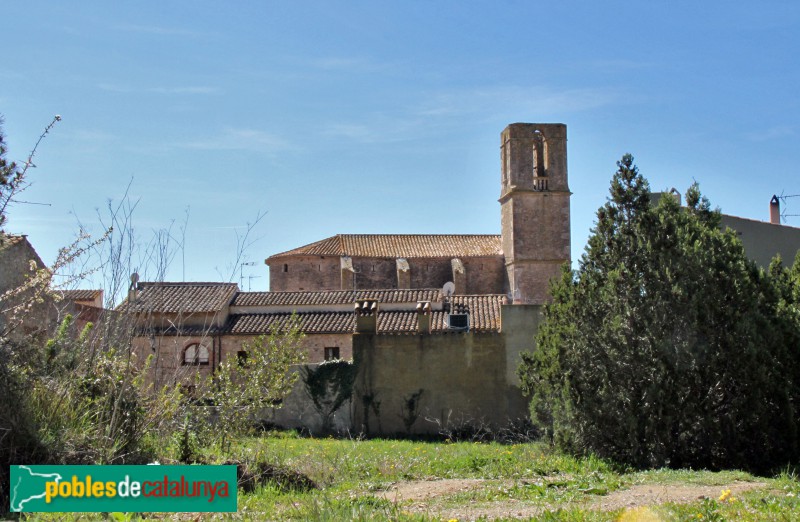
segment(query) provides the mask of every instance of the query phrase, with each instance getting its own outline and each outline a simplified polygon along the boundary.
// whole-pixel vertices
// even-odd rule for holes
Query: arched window
[[[547,172],[546,168],[547,162],[547,143],[541,132],[536,131],[534,135],[532,151],[533,179],[533,186],[535,191],[547,191],[548,187]]]
[[[208,348],[198,343],[189,344],[184,350],[183,355],[183,365],[209,365],[209,352]]]
[[[548,176],[545,168],[546,160],[546,151],[547,145],[542,134],[537,132],[534,137],[532,151],[532,156],[533,174],[534,178],[542,178]]]

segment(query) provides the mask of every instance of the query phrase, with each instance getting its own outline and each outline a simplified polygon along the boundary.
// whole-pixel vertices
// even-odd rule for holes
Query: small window
[[[209,365],[209,353],[208,348],[198,343],[188,345],[184,351],[183,362],[184,365]]]
[[[283,271],[284,273],[288,272],[289,269],[288,264],[284,264],[283,267]]]
[[[242,367],[247,367],[248,358],[248,354],[245,350],[241,350],[237,352],[237,361],[239,366]]]
[[[340,351],[339,347],[324,347],[324,360],[328,361],[332,360],[336,360],[340,359]]]

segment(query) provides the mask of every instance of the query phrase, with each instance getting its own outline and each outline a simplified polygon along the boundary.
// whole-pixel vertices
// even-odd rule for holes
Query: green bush
[[[546,309],[546,320],[537,337],[536,352],[524,355],[520,373],[524,388],[531,396],[531,413],[535,423],[561,448],[576,454],[593,453],[628,465],[718,468],[731,467],[764,470],[796,459],[798,452],[797,416],[798,370],[797,270],[791,273],[777,264],[765,273],[746,257],[742,245],[733,232],[720,230],[720,217],[694,185],[686,194],[686,208],[671,197],[663,197],[657,206],[651,205],[648,183],[638,172],[630,155],[624,156],[613,179],[610,199],[598,212],[597,222],[576,274],[565,267],[562,278],[552,287],[553,301]]]

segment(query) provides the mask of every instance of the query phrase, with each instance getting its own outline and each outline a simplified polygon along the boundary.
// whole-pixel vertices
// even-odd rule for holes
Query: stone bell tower
[[[508,126],[501,134],[501,207],[502,247],[505,259],[508,290],[514,304],[541,304],[549,301],[548,286],[550,279],[559,276],[561,265],[570,261],[570,192],[567,179],[566,124],[540,124],[516,123]]]

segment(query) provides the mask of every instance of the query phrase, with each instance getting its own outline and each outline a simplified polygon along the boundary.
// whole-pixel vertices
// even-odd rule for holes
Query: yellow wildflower
[[[660,522],[661,518],[647,507],[638,507],[636,508],[628,508],[621,514],[617,520],[617,522]]]
[[[731,494],[731,490],[729,489],[724,489],[726,490],[722,490],[719,500],[721,502],[727,501]]]

